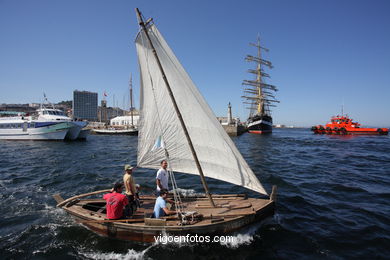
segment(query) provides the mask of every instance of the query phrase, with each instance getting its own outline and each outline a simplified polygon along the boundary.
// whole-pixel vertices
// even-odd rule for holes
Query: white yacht
[[[72,126],[68,131],[65,137],[65,139],[73,140],[80,139],[85,139],[89,132],[90,131],[86,129],[82,129],[88,124],[86,121],[75,121],[70,118],[71,117],[66,116],[62,110],[53,108],[47,108],[41,104],[41,108],[37,109],[38,115],[38,120],[42,121],[51,122],[67,122],[71,123]]]
[[[27,116],[18,115],[20,116],[6,117],[0,117],[0,140],[63,140],[68,132],[74,125],[70,122],[53,122],[41,121],[30,116],[26,117]]]

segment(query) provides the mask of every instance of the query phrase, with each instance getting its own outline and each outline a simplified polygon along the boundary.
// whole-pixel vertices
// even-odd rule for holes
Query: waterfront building
[[[73,118],[76,119],[81,119],[93,121],[96,121],[98,117],[98,94],[94,92],[85,91],[81,91],[75,90],[73,93]]]
[[[134,115],[133,118],[130,116],[119,116],[114,118],[110,120],[110,125],[113,126],[130,126],[132,125],[138,127],[139,115]],[[133,125],[132,123],[133,121]]]
[[[98,108],[98,120],[99,122],[103,122],[109,124],[111,119],[118,116],[124,116],[129,112],[118,107],[107,107],[106,103],[105,106],[100,106]],[[102,105],[103,105],[103,101],[102,100]]]
[[[0,107],[0,111],[7,111],[22,112],[28,114],[32,114],[35,112],[38,107],[33,107],[28,104],[1,104]]]

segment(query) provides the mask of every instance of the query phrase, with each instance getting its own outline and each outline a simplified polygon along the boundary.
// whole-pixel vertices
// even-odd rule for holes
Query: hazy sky
[[[243,61],[246,54],[255,54],[255,49],[247,43],[255,41],[259,32],[263,44],[271,50],[265,57],[273,62],[274,70],[268,71],[272,76],[268,82],[280,87],[276,95],[281,102],[273,111],[274,123],[308,126],[327,122],[330,116],[340,113],[341,105],[345,103],[345,111],[356,120],[365,125],[390,126],[390,1],[322,1],[318,0],[274,1],[191,1],[69,0],[65,1],[47,0],[0,0],[0,103],[22,103],[41,102],[44,91],[52,102],[72,99],[72,93],[75,89],[99,92],[99,101],[104,91],[108,92],[108,101],[111,106],[114,94],[119,107],[128,104],[128,76],[133,72],[135,92],[138,100],[139,75],[134,41],[138,28],[134,8],[138,6],[145,17],[153,17],[158,28],[218,117],[226,115],[228,101],[232,103],[234,115],[246,119],[248,111],[243,107],[241,80],[252,78],[246,71],[252,64]]]

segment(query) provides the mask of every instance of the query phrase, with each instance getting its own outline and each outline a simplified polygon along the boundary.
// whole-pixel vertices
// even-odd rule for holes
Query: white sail
[[[161,63],[184,121],[198,157],[205,176],[242,186],[263,194],[267,194],[263,187],[218,121],[210,108],[162,36],[154,25],[148,25],[148,32]],[[165,148],[169,154],[169,163],[174,171],[198,175],[198,171],[182,128],[172,103],[157,63],[144,31],[140,31],[136,39],[136,45],[141,75],[140,106],[140,117],[137,166],[156,169],[160,167],[160,161],[165,159]]]

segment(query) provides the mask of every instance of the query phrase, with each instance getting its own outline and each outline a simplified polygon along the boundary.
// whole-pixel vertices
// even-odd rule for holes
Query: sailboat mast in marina
[[[273,66],[271,62],[262,58],[262,51],[270,51],[260,45],[260,37],[257,38],[257,43],[251,43],[249,44],[257,48],[257,56],[247,55],[245,59],[246,61],[256,63],[256,69],[249,69],[248,72],[255,75],[255,79],[251,80],[244,80],[243,83],[245,96],[242,97],[248,101],[244,104],[249,104],[250,113],[247,121],[248,131],[251,133],[261,134],[266,133],[271,133],[273,120],[271,114],[270,107],[275,107],[274,103],[280,103],[275,97],[274,92],[278,91],[276,86],[266,83],[264,78],[270,78],[269,74],[265,72],[265,66],[272,70]]]
[[[129,83],[130,95],[130,107],[131,123],[131,127],[134,128],[134,123],[133,116],[134,112],[133,109],[134,111],[133,102],[133,92],[132,79],[132,75],[130,75]]]

